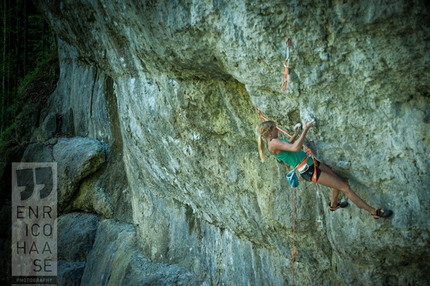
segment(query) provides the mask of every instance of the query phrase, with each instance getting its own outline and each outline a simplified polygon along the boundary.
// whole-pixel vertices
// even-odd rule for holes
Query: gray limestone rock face
[[[85,266],[87,257],[93,247],[97,229],[99,224],[100,218],[93,214],[79,213],[69,213],[59,217],[57,221],[58,233],[58,252],[57,256],[58,260],[58,281],[59,285],[81,285],[81,280]]]
[[[103,285],[105,284],[114,285],[209,285],[204,283],[204,280],[189,270],[177,265],[158,264],[152,262],[139,253],[140,251],[136,243],[136,233],[132,225],[111,220],[102,220],[98,229],[96,239],[92,250],[88,257],[88,261],[82,277],[81,285]]]
[[[81,285],[81,280],[83,273],[85,265],[85,263],[83,262],[70,262],[62,260],[58,260],[58,266],[57,281],[58,285],[69,286],[74,286]]]
[[[100,219],[99,217],[93,214],[85,213],[80,213],[75,212],[59,216],[57,223],[58,231],[58,259],[70,262],[85,262],[87,256],[92,249]]]
[[[106,159],[106,147],[99,141],[87,138],[77,137],[72,138],[60,138],[57,143],[53,146],[53,158],[58,164],[58,183],[59,181],[58,190],[58,203],[60,212],[64,210],[77,190],[82,179],[93,173],[99,169]]]
[[[82,180],[99,169],[106,159],[106,155],[107,147],[102,143],[94,139],[78,137],[72,138],[53,138],[43,143],[35,143],[31,144],[26,148],[21,161],[24,162],[57,162],[58,172],[58,200],[59,208],[62,213],[71,202],[71,198],[74,196],[80,185]]]
[[[78,163],[82,176],[107,159],[110,167],[100,169],[102,186],[114,206],[111,213],[102,195],[98,213],[117,217],[132,223],[123,234],[130,241],[134,236],[139,248],[107,246],[101,242],[103,236],[112,237],[116,225],[106,222],[88,259],[92,264],[85,267],[83,281],[105,283],[100,265],[119,266],[113,281],[129,281],[140,267],[130,263],[130,255],[138,255],[144,270],[148,262],[180,265],[212,285],[286,285],[291,283],[292,221],[297,206],[295,242],[296,249],[295,282],[301,285],[425,285],[429,281],[430,233],[429,215],[430,189],[429,161],[430,131],[430,40],[429,7],[422,1],[357,2],[333,1],[197,1],[52,1],[36,0],[58,36],[61,71],[57,88],[41,115],[41,123],[50,113],[65,114],[71,107],[74,133],[108,143],[113,155],[104,157],[95,144],[93,168]],[[345,209],[329,212],[330,188],[302,182],[295,198],[285,179],[285,167],[270,158],[264,165],[259,160],[256,141],[256,129],[260,121],[253,108],[258,108],[292,134],[293,125],[310,117],[316,118],[318,124],[308,133],[306,143],[320,160],[330,166],[345,179],[356,193],[373,207],[382,207],[394,210],[393,218],[376,220],[352,203]],[[88,145],[78,143],[72,151],[64,141],[59,141],[54,147],[54,159],[74,161]],[[286,38],[291,38],[288,90],[281,91]],[[56,148],[65,144],[63,151],[57,154]],[[98,270],[100,275],[89,277]]]

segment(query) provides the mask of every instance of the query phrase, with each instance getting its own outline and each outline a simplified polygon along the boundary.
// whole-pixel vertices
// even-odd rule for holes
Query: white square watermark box
[[[17,284],[27,284],[48,285],[57,284],[57,163],[34,163],[12,163],[12,285]]]

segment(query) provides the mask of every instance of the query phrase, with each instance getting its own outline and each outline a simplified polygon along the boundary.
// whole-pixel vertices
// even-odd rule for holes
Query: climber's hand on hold
[[[298,134],[302,126],[302,124],[301,123],[297,123],[294,127],[294,134]]]
[[[313,119],[310,121],[305,121],[304,125],[304,129],[308,130],[309,128],[315,125],[315,120]]]

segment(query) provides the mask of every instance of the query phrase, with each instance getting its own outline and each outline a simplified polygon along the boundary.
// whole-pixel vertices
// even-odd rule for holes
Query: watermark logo
[[[42,285],[57,284],[57,163],[12,163],[12,284],[33,284]]]

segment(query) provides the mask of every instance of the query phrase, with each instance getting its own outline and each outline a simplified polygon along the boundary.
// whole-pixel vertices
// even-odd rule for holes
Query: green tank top
[[[285,163],[294,168],[300,163],[307,157],[306,153],[301,150],[297,152],[293,152],[287,151],[282,150],[279,154],[274,154],[269,151],[269,153],[278,159]],[[313,166],[313,162],[312,158],[309,158],[308,162],[308,166]],[[287,140],[280,140],[283,142],[287,142],[289,144],[293,144]],[[267,146],[268,148],[268,143]]]

